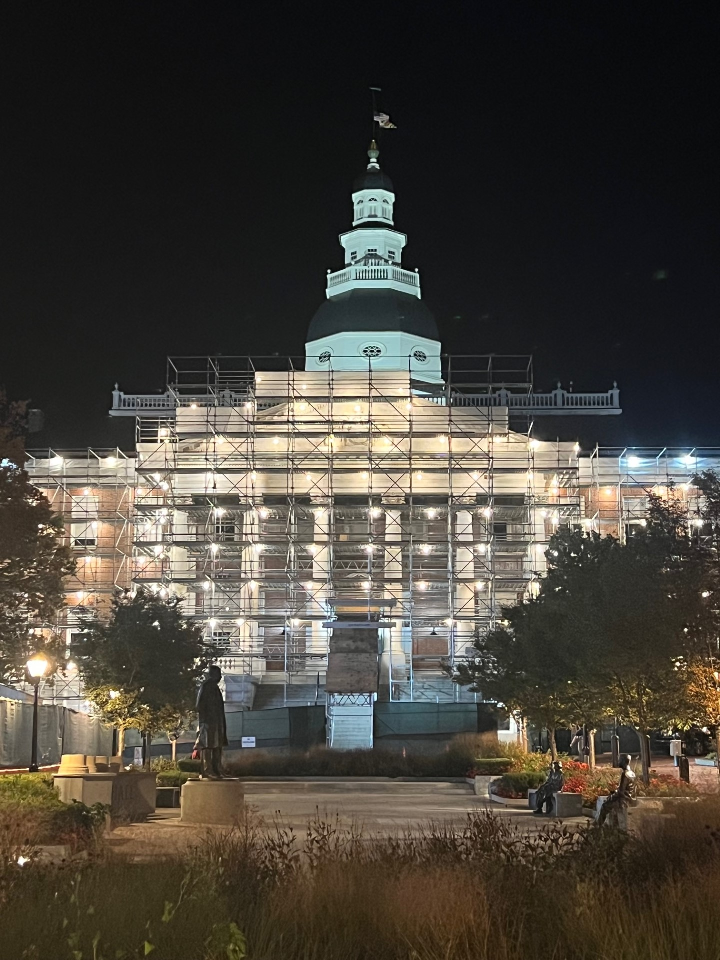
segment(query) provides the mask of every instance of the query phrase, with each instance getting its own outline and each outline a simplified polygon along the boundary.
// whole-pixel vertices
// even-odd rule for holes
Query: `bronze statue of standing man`
[[[206,678],[201,685],[197,700],[197,706],[199,726],[195,747],[200,753],[201,761],[201,777],[211,779],[221,779],[222,749],[228,745],[223,696],[218,686],[222,675],[219,666],[213,665],[208,668]]]

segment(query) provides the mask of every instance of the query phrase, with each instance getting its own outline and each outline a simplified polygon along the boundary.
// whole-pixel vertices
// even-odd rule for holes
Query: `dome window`
[[[383,351],[381,347],[377,345],[372,344],[365,346],[362,350],[362,354],[366,357],[370,359],[376,358],[382,355]]]
[[[323,351],[318,357],[318,362],[322,364],[328,363],[331,358],[331,351]]]
[[[412,357],[418,362],[423,363],[427,362],[428,357],[424,351],[418,349],[412,352]]]

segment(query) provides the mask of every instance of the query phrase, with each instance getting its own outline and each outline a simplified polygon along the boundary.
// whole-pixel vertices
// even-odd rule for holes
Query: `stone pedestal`
[[[241,781],[232,779],[214,780],[187,780],[181,791],[181,821],[186,823],[231,826],[242,817],[244,804],[244,789]]]
[[[581,794],[560,792],[553,794],[552,816],[563,818],[568,817],[577,817],[583,815],[582,797]]]
[[[113,778],[112,801],[112,817],[117,820],[142,821],[155,812],[156,803],[156,774],[151,772],[123,772],[109,775]]]
[[[110,805],[112,800],[113,785],[116,775],[112,773],[63,774],[57,773],[53,778],[55,788],[61,800],[68,804],[74,801],[81,802],[88,806],[98,803]]]

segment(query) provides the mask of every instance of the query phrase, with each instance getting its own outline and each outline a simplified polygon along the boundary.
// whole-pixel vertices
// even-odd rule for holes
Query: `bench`
[[[180,806],[180,787],[176,786],[156,786],[156,806],[164,808],[171,807],[175,808]]]

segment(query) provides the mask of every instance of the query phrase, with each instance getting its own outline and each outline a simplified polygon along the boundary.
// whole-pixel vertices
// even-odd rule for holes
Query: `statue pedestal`
[[[69,804],[75,801],[91,806],[96,803],[111,805],[113,789],[113,783],[117,774],[111,773],[59,774],[53,776],[55,789],[63,802]]]
[[[187,780],[181,791],[181,821],[185,823],[231,826],[242,817],[244,804],[244,789],[241,781],[232,779],[214,780]]]

